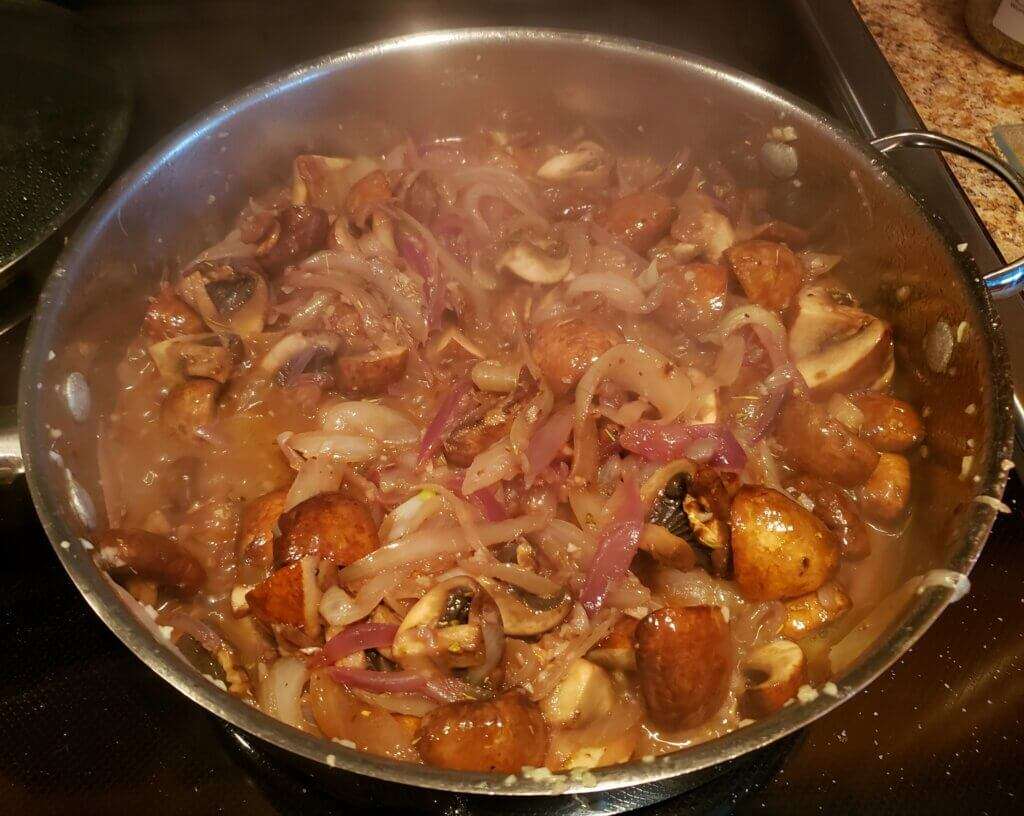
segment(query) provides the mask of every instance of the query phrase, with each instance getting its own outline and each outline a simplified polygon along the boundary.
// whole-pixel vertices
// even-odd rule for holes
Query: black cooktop
[[[121,0],[64,2],[96,26],[126,63],[136,90],[136,107],[122,166],[187,118],[226,94],[291,64],[368,40],[429,28],[488,24],[539,25],[586,29],[642,38],[708,55],[779,84],[869,133],[913,124],[917,119],[847,0],[656,2],[429,2],[422,0],[352,4],[306,0],[265,2]],[[51,552],[22,481],[0,491],[0,538],[6,545],[0,564],[0,751],[0,812],[15,814],[329,814],[360,810],[256,752],[245,750],[230,732],[151,673],[88,610]],[[1024,521],[1017,511],[1001,518],[971,577],[972,593],[949,609],[907,656],[860,695],[800,734],[706,787],[656,808],[658,814],[739,813],[1003,814],[1024,811],[1024,654],[1021,622],[1024,618]],[[907,170],[938,211],[959,228],[980,262],[995,259],[994,251],[941,164],[931,157],[913,157]],[[4,289],[4,308],[29,296],[68,229],[23,262],[26,276],[18,287]],[[16,366],[24,336],[22,326],[0,337],[0,402],[13,401]],[[1014,475],[1007,498],[1015,509],[1024,490]]]

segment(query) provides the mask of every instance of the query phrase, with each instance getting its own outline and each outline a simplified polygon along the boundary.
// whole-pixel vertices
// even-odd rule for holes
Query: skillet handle
[[[948,136],[926,131],[905,131],[882,136],[871,141],[871,145],[884,154],[899,147],[924,148],[953,153],[982,165],[1000,177],[1024,204],[1024,182],[1011,167],[999,158],[968,143]],[[983,280],[993,298],[1007,298],[1020,293],[1024,288],[1024,259],[1020,259],[983,276]]]
[[[17,422],[17,412],[15,406],[0,406],[0,485],[5,485],[10,483],[18,476],[24,473],[24,467]]]

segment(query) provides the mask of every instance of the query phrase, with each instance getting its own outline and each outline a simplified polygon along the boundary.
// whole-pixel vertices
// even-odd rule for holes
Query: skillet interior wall
[[[936,455],[915,470],[917,512],[908,574],[945,562],[952,548],[965,547],[959,522],[970,499],[970,485],[956,478],[970,438],[976,452],[989,450],[991,407],[982,330],[974,325],[942,376],[930,371],[924,359],[924,336],[941,317],[954,332],[963,320],[971,321],[970,295],[939,238],[892,183],[879,178],[875,167],[804,112],[781,109],[756,90],[697,67],[670,68],[649,55],[594,52],[541,40],[447,47],[443,56],[428,47],[418,52],[388,53],[386,47],[371,60],[343,71],[325,64],[326,80],[293,79],[294,88],[252,95],[239,112],[185,137],[173,154],[145,176],[117,211],[79,247],[73,266],[83,271],[69,298],[46,307],[66,308],[48,373],[57,388],[69,370],[86,370],[94,393],[94,418],[110,411],[116,361],[141,320],[145,298],[163,275],[224,235],[249,194],[286,179],[293,156],[300,152],[351,153],[389,149],[404,132],[421,138],[465,132],[484,123],[513,124],[521,116],[549,132],[567,131],[582,121],[613,144],[666,157],[681,143],[710,147],[777,124],[793,124],[799,133],[800,176],[817,208],[828,210],[830,239],[846,254],[845,275],[871,307],[895,322],[900,361],[908,373],[899,388],[930,406],[929,445]],[[58,400],[49,400],[29,433],[39,438],[47,425],[64,430],[58,449],[101,509],[95,464],[95,423],[72,426]],[[53,480],[64,478],[56,463],[47,463]],[[67,523],[76,526],[67,506],[58,508]],[[972,402],[978,407],[972,418],[963,411]]]

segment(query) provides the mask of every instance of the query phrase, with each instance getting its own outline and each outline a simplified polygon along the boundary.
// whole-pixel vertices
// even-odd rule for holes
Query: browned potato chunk
[[[873,522],[885,525],[891,524],[901,519],[909,502],[911,477],[909,461],[904,457],[893,453],[881,453],[877,466],[867,481],[859,489],[857,494],[860,507],[865,517]]]
[[[853,560],[862,559],[871,553],[871,540],[866,526],[860,518],[853,500],[838,486],[826,481],[805,476],[799,478],[792,483],[792,487],[809,497],[814,504],[813,513],[839,538],[843,557]]]
[[[180,298],[174,292],[170,285],[164,284],[157,295],[150,300],[144,319],[143,328],[148,337],[155,341],[159,341],[185,335],[199,334],[207,331],[205,324],[200,316]]]
[[[329,227],[329,220],[326,212],[316,207],[300,205],[288,207],[281,211],[273,223],[268,235],[264,237],[257,250],[256,257],[261,266],[269,272],[276,272],[291,264],[301,261],[325,245]]]
[[[774,600],[793,597],[815,590],[828,580],[839,565],[839,545],[833,535],[818,518],[780,492],[763,486],[746,485],[741,488],[732,502],[731,516],[734,580],[744,596],[751,600]]]
[[[759,305],[771,310],[780,311],[786,308],[801,287],[802,267],[793,252],[784,244],[760,240],[750,240],[735,245],[726,250],[724,256],[748,298]]]
[[[404,347],[387,351],[375,351],[358,355],[340,355],[335,358],[335,374],[339,392],[344,396],[354,398],[378,396],[384,393],[388,386],[402,378],[405,372],[408,356],[408,349]]]
[[[799,596],[785,602],[786,617],[780,634],[784,637],[793,640],[799,640],[815,632],[838,619],[851,608],[852,602],[842,586],[835,582],[828,582],[816,591]]]
[[[638,192],[623,197],[611,203],[607,209],[594,219],[597,223],[637,253],[643,254],[656,244],[669,230],[676,215],[676,205],[667,197],[658,193],[646,192]]]
[[[728,276],[727,269],[717,264],[696,262],[670,268],[662,273],[661,280],[664,287],[662,301],[655,313],[656,318],[669,329],[689,329],[698,334],[710,331],[717,323],[725,311]]]
[[[275,545],[275,553],[279,562],[287,562],[311,555],[315,555],[341,565],[351,564],[379,547],[376,524],[363,505],[338,493],[323,493],[306,500],[280,516],[278,523],[280,536]]]
[[[864,421],[859,430],[860,435],[869,441],[880,452],[900,453],[906,451],[920,443],[924,436],[924,425],[916,410],[908,403],[886,394],[866,392],[850,395],[849,399],[864,414]]]
[[[747,686],[739,701],[742,715],[749,718],[763,718],[782,708],[797,692],[807,679],[806,662],[803,652],[798,645],[788,640],[777,640],[760,647],[748,655],[740,666]]]
[[[613,327],[603,324],[595,318],[583,317],[552,318],[540,324],[535,330],[532,343],[532,353],[550,387],[557,393],[565,393],[574,388],[591,364],[612,347],[622,341],[621,334]]]
[[[633,617],[624,617],[614,625],[608,635],[594,646],[587,655],[587,659],[611,671],[635,671],[637,666],[633,638],[639,622]]]
[[[321,595],[316,580],[317,566],[315,558],[304,558],[281,568],[246,594],[246,599],[250,612],[257,618],[267,624],[280,624],[301,629],[309,636],[315,636],[319,631],[318,605]]]
[[[491,701],[468,701],[439,706],[422,719],[418,734],[418,750],[426,763],[438,767],[462,771],[516,773],[524,766],[539,766],[543,764],[547,745],[547,728],[537,705],[518,692],[509,692]]]
[[[635,635],[636,657],[640,686],[651,720],[663,728],[676,729],[696,726],[711,717],[723,704],[728,688],[733,662],[733,655],[729,629],[718,607],[706,606],[666,607],[649,614],[638,626]]]
[[[269,567],[273,562],[273,544],[276,526],[284,508],[287,491],[280,489],[265,494],[249,503],[242,512],[237,550],[240,560],[244,565]]]
[[[185,440],[193,439],[199,429],[213,421],[216,412],[218,395],[221,387],[219,383],[208,379],[194,379],[185,382],[173,389],[166,398],[161,408],[161,424],[166,431]]]
[[[797,469],[834,482],[844,487],[853,487],[866,481],[878,464],[878,454],[871,446],[829,415],[825,407],[801,398],[791,398],[786,402],[776,422],[775,438],[782,447],[784,458]]]
[[[344,209],[355,225],[361,229],[365,228],[368,220],[373,210],[391,197],[391,190],[385,173],[380,170],[375,170],[360,179],[351,187],[345,200]]]
[[[203,567],[175,541],[165,536],[141,530],[127,529],[109,529],[100,534],[96,543],[100,563],[113,574],[125,573],[188,593],[195,592],[203,586],[206,577]]]

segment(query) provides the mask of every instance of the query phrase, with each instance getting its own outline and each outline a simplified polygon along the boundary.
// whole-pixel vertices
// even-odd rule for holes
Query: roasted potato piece
[[[640,685],[650,719],[662,727],[672,729],[693,727],[709,719],[724,703],[733,663],[733,655],[729,629],[718,607],[707,606],[675,607],[668,606],[651,613],[638,625],[635,635],[636,658]]]
[[[661,303],[653,315],[669,329],[676,330],[681,328],[699,334],[709,331],[717,324],[725,310],[728,281],[728,273],[725,267],[716,264],[696,262],[670,268],[662,272],[663,295]]]
[[[517,692],[509,692],[491,701],[468,701],[439,706],[422,719],[417,738],[418,750],[426,763],[438,767],[462,771],[517,773],[524,766],[539,766],[543,764],[547,745],[547,728],[538,706]]]
[[[96,546],[100,563],[113,574],[130,574],[185,593],[197,592],[205,582],[205,572],[199,561],[189,554],[175,541],[165,536],[141,530],[127,529],[108,529],[99,535]]]
[[[611,203],[608,208],[594,218],[597,223],[637,253],[642,254],[646,252],[669,231],[677,211],[675,204],[667,196],[650,192],[638,192],[623,197]]]
[[[886,394],[866,392],[848,396],[850,400],[862,413],[865,418],[858,432],[880,452],[899,453],[905,452],[920,443],[925,433],[923,422],[914,407],[908,403]]]
[[[335,376],[339,392],[345,397],[356,398],[379,396],[384,393],[388,386],[401,379],[405,372],[408,356],[408,348],[403,347],[386,351],[374,351],[359,355],[339,354],[335,359]]]
[[[361,229],[365,229],[370,216],[374,209],[391,197],[391,191],[386,174],[381,170],[376,170],[364,176],[352,185],[345,200],[344,209],[346,213],[355,225]]]
[[[876,467],[868,479],[857,491],[858,503],[865,517],[870,521],[885,525],[891,524],[901,519],[909,502],[911,478],[909,461],[901,455],[892,453],[881,453]]]
[[[376,524],[363,505],[338,493],[323,493],[302,502],[280,516],[278,520],[280,536],[275,543],[275,554],[278,562],[289,562],[306,556],[315,555],[339,565],[351,564],[379,547]]]
[[[760,240],[751,240],[734,245],[725,251],[724,257],[748,298],[752,301],[770,310],[781,311],[787,307],[801,287],[802,267],[793,252],[784,244]]]
[[[239,536],[237,546],[238,555],[242,565],[269,568],[273,563],[274,558],[273,545],[277,524],[284,508],[287,491],[282,488],[267,493],[249,503],[244,509],[241,515]]]
[[[860,516],[852,499],[838,486],[826,481],[804,476],[794,481],[791,486],[808,497],[814,504],[813,512],[839,538],[843,557],[853,560],[863,558],[870,554],[871,544],[869,533]]]
[[[186,335],[200,334],[207,331],[204,321],[193,309],[174,293],[173,289],[167,284],[162,284],[158,294],[150,300],[144,317],[143,328],[147,336],[154,341],[160,341]]]
[[[846,487],[853,487],[865,482],[877,466],[879,454],[867,443],[830,416],[825,406],[792,396],[784,405],[776,421],[775,438],[781,446],[784,457],[795,468]]]
[[[321,594],[316,581],[317,569],[317,558],[306,557],[278,569],[267,579],[245,594],[250,613],[265,623],[286,625],[303,630],[309,637],[316,637],[320,628],[318,606]]]
[[[291,264],[301,261],[325,245],[329,228],[329,220],[326,212],[318,207],[296,205],[285,208],[278,214],[269,231],[263,238],[257,249],[256,258],[262,267],[269,272],[276,272]]]
[[[556,317],[545,321],[536,327],[531,344],[531,349],[535,359],[550,387],[557,393],[562,394],[574,388],[591,364],[612,347],[623,340],[616,329],[590,317]]]
[[[733,567],[734,580],[746,599],[761,601],[790,598],[815,590],[828,580],[838,567],[839,557],[838,541],[819,519],[783,493],[763,486],[746,485],[741,487],[733,501],[730,514],[732,533]]]
[[[639,621],[631,617],[624,617],[615,624],[607,636],[596,644],[587,654],[587,659],[600,666],[611,671],[635,671],[637,664],[633,638]]]
[[[218,395],[221,387],[219,383],[208,379],[192,379],[174,388],[165,399],[161,409],[161,424],[165,431],[187,441],[195,438],[196,432],[213,421],[216,413]]]
[[[836,582],[828,582],[816,591],[802,595],[784,602],[786,616],[780,635],[791,640],[798,640],[811,634],[840,618],[852,605],[852,601],[841,585]]]
[[[750,718],[762,718],[782,708],[786,701],[794,697],[807,678],[806,661],[801,647],[789,640],[777,640],[760,647],[748,655],[740,667],[746,681],[746,688],[739,701],[741,715]]]

